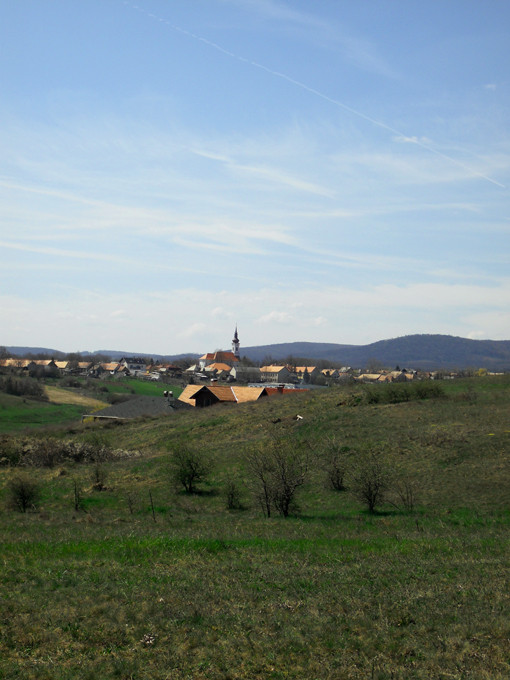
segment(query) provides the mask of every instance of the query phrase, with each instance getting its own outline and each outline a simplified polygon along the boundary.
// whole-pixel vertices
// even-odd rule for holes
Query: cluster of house
[[[270,365],[259,367],[245,365],[240,360],[240,343],[236,326],[231,351],[218,351],[202,355],[195,364],[184,370],[172,364],[148,362],[142,357],[124,357],[119,362],[97,363],[92,361],[44,360],[13,358],[0,360],[0,367],[19,369],[29,372],[33,371],[58,372],[63,375],[79,375],[99,377],[103,375],[143,377],[152,380],[184,378],[190,385],[181,396],[181,400],[191,405],[229,401],[239,402],[267,396],[267,390],[277,385],[280,390],[313,385],[326,385],[334,382],[353,381],[367,383],[396,382],[407,382],[417,379],[429,379],[435,377],[433,373],[418,373],[414,370],[399,369],[391,371],[365,372],[347,367],[339,368],[320,368],[316,366]],[[254,385],[259,392],[245,392],[248,388],[233,385]],[[207,389],[201,390],[196,385],[208,383]],[[218,381],[229,385],[219,386]]]
[[[156,364],[147,364],[145,359],[134,357],[123,358],[118,362],[107,362],[75,361],[48,359],[30,359],[14,358],[0,359],[0,368],[17,369],[27,373],[42,371],[46,373],[58,373],[62,375],[76,375],[96,377],[103,375],[132,376],[145,377],[156,380],[165,375],[180,375],[183,371],[174,365],[166,363]]]
[[[240,364],[239,359],[233,352],[217,351],[219,352],[205,354],[199,359],[198,363],[189,367],[184,373],[199,380],[225,380],[231,382],[274,384],[327,384],[333,381],[352,380],[360,382],[407,382],[415,379],[419,376],[416,370],[399,369],[391,371],[382,371],[375,373],[364,372],[347,367],[337,368],[320,368],[316,366],[272,365],[257,367]],[[420,377],[431,377],[431,374],[420,374]]]
[[[159,380],[165,377],[179,378],[186,376],[189,381],[196,382],[208,381],[213,382],[221,381],[243,383],[303,385],[310,384],[327,384],[332,381],[353,380],[361,382],[407,382],[414,379],[418,376],[417,372],[404,369],[374,373],[364,373],[347,367],[339,368],[319,368],[314,366],[268,365],[260,367],[242,365],[235,353],[225,351],[204,354],[197,363],[184,370],[170,363],[146,363],[146,359],[134,357],[126,357],[117,362],[67,361],[68,360],[10,358],[0,360],[0,368],[18,369],[28,373],[39,370],[46,373],[57,372],[63,375],[77,375],[98,377],[102,375],[143,377],[152,380]],[[419,377],[431,378],[433,374],[420,375]]]
[[[199,380],[209,379],[216,380],[226,380],[232,382],[241,382],[274,383],[283,384],[288,383],[315,382],[319,376],[335,378],[339,377],[340,373],[338,369],[320,369],[314,366],[269,365],[260,367],[242,365],[234,352],[218,351],[213,353],[208,353],[200,357],[197,364],[193,365],[186,369],[185,374]]]

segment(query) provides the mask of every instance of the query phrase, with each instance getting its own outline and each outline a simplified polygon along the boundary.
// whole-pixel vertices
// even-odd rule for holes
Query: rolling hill
[[[457,368],[482,367],[492,370],[510,370],[510,341],[473,340],[445,335],[426,335],[422,334],[405,336],[393,339],[383,340],[363,346],[325,343],[299,342],[243,348],[242,353],[251,359],[260,361],[269,355],[275,359],[282,359],[289,356],[304,357],[341,363],[354,367],[365,367],[375,360],[384,366],[390,367],[397,366],[424,369]]]
[[[358,345],[312,342],[297,342],[241,347],[241,354],[254,361],[261,361],[269,357],[277,361],[291,356],[333,362],[354,367],[365,367],[371,363],[376,362],[388,368],[396,366],[426,370],[447,369],[483,368],[501,371],[510,370],[510,341],[474,340],[447,335],[435,334],[418,334],[383,340],[365,345]],[[19,355],[34,354],[43,352],[51,356],[63,355],[59,350],[23,347],[6,347],[10,354]],[[195,354],[162,355],[134,353],[139,356],[157,359],[176,360],[185,357],[195,359],[199,356]],[[134,354],[115,350],[102,350],[98,353],[108,355],[115,359]],[[93,355],[89,351],[82,355]]]

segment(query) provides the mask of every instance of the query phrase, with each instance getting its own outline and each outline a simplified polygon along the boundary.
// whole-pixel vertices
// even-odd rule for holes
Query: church
[[[213,364],[217,364],[230,367],[231,368],[237,364],[240,360],[240,344],[237,326],[236,326],[232,343],[232,351],[218,351],[211,353],[204,354],[198,361],[198,367],[202,372],[207,367]]]

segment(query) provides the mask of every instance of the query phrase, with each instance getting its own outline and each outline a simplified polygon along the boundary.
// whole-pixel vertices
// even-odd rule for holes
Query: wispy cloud
[[[257,321],[264,324],[270,324],[274,323],[290,325],[295,321],[295,317],[286,311],[280,311],[274,310],[261,316]]]
[[[0,247],[8,249],[21,251],[29,253],[67,258],[73,258],[109,262],[116,262],[126,264],[134,264],[137,260],[118,256],[110,253],[92,252],[88,252],[55,248],[44,246],[30,245],[25,242],[0,241]]]
[[[176,288],[167,292],[134,291],[127,294],[73,290],[67,296],[63,293],[58,300],[32,301],[15,296],[1,296],[2,314],[0,329],[5,344],[19,344],[31,328],[41,326],[40,342],[54,344],[54,336],[45,319],[66,319],[61,329],[58,349],[93,349],[121,347],[133,351],[165,352],[190,351],[202,352],[229,346],[235,309],[242,345],[264,344],[292,339],[354,343],[363,343],[415,332],[431,332],[430,319],[435,319],[433,331],[465,336],[469,333],[501,340],[510,335],[510,322],[505,312],[510,306],[510,282],[508,278],[485,286],[417,283],[408,285],[368,285],[364,288],[344,286],[296,287],[292,290],[269,287],[252,289],[248,306],[245,292],[238,290],[219,291],[196,288]],[[135,328],[130,317],[120,311],[137,308],[137,323]],[[102,347],[88,347],[89,337],[95,337]],[[153,319],[158,318],[158,335],[154,336]],[[172,309],[172,315],[161,314],[162,309]],[[118,310],[120,315],[112,317],[110,310]],[[179,331],[175,331],[175,319],[179,319]],[[128,336],[130,347],[123,347]],[[228,310],[223,316],[221,308]]]
[[[223,0],[230,4],[234,4],[243,8],[251,13],[264,19],[273,31],[276,24],[281,32],[293,27],[300,39],[324,48],[326,46],[331,50],[335,49],[341,53],[345,61],[359,69],[370,72],[390,78],[398,77],[396,69],[392,67],[380,52],[374,42],[345,25],[340,21],[325,21],[312,12],[299,10],[289,4],[275,0]]]

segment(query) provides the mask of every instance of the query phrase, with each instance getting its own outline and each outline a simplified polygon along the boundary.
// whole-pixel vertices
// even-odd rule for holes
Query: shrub
[[[395,383],[389,383],[384,389],[384,401],[393,404],[405,402],[411,400],[411,390],[407,384]]]
[[[81,486],[75,478],[73,481],[73,498],[74,508],[76,512],[84,509],[83,500],[83,492]]]
[[[361,502],[366,505],[369,513],[375,513],[376,507],[384,502],[389,485],[389,471],[379,452],[369,451],[361,456],[353,475],[350,487],[352,494]]]
[[[309,465],[309,459],[308,454],[302,446],[293,441],[274,438],[273,440],[249,452],[247,459],[254,483],[255,495],[265,515],[270,518],[273,508],[286,518],[296,506],[296,492],[306,481]]]
[[[266,450],[260,445],[250,450],[247,454],[247,461],[250,473],[252,477],[255,497],[261,508],[264,515],[269,518],[271,516],[273,495],[273,471],[272,462]]]
[[[0,390],[14,396],[27,396],[39,399],[45,399],[44,389],[41,383],[34,379],[12,376],[7,376],[5,377],[0,377]]]
[[[417,381],[409,383],[388,383],[369,386],[364,388],[364,399],[367,404],[386,403],[395,404],[409,401],[443,397],[445,393],[443,387],[435,381]]]
[[[380,389],[368,387],[364,388],[364,398],[367,404],[373,404],[381,402],[381,393]]]
[[[24,513],[31,509],[36,510],[40,497],[40,488],[39,484],[25,475],[18,475],[11,480],[8,486],[9,497],[9,504],[11,508],[20,512]]]
[[[88,463],[99,463],[110,459],[117,453],[101,441],[77,442],[70,440],[62,440],[54,438],[39,439],[31,438],[12,440],[11,445],[11,456],[17,455],[17,464],[26,466],[39,467],[53,467],[65,462]]]
[[[97,491],[107,490],[106,484],[107,474],[105,468],[98,461],[94,466],[92,477],[92,481],[93,483],[92,488]]]
[[[19,448],[16,444],[16,441],[4,435],[0,440],[0,466],[4,466],[11,465],[15,466],[19,464],[20,460],[20,453]]]
[[[347,467],[347,457],[350,451],[349,447],[344,446],[335,440],[330,440],[325,444],[322,456],[323,462],[323,468],[325,473],[327,486],[332,489],[338,491],[345,490],[344,479]]]
[[[176,483],[183,486],[186,492],[190,494],[198,492],[197,485],[205,481],[210,471],[211,467],[210,463],[206,456],[203,452],[183,446],[177,449],[174,453],[173,463],[174,467],[173,472],[173,477]]]
[[[442,385],[436,381],[419,381],[413,384],[413,388],[414,394],[416,399],[439,398],[446,396]]]
[[[63,378],[60,383],[62,387],[81,388],[82,384],[79,379],[73,376],[69,375]]]
[[[408,512],[413,512],[418,499],[418,486],[416,482],[408,479],[397,481],[394,488],[396,497],[392,504],[399,509],[402,509]]]
[[[233,479],[229,479],[226,484],[225,489],[225,494],[226,508],[229,510],[237,510],[242,509],[241,492],[237,481]]]

